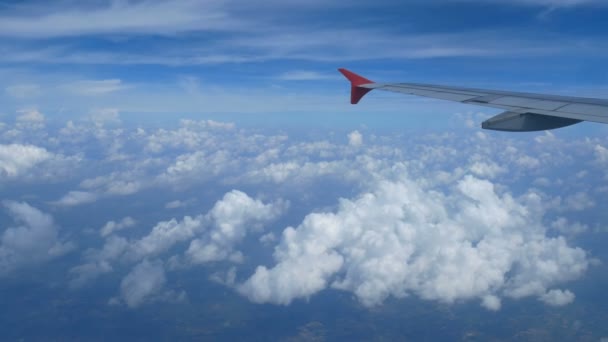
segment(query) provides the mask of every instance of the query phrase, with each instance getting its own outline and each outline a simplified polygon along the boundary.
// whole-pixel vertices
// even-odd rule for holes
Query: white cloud
[[[83,204],[95,202],[99,196],[94,193],[83,191],[70,191],[58,200],[52,203],[61,206],[75,206]]]
[[[0,179],[6,177],[13,178],[21,175],[38,164],[47,160],[48,160],[54,156],[44,148],[31,145],[12,144],[6,145],[0,144]]]
[[[190,242],[185,254],[187,261],[191,263],[203,263],[221,260],[241,261],[242,254],[235,250],[236,245],[242,241],[249,233],[261,232],[265,224],[269,223],[283,213],[287,207],[287,203],[281,200],[271,203],[265,204],[261,201],[250,197],[241,191],[234,190],[225,194],[223,198],[215,203],[214,207],[206,215],[186,216],[181,220],[174,219],[157,223],[147,235],[133,242],[129,248],[129,258],[133,260],[139,260],[160,255],[179,243]]]
[[[102,126],[105,124],[115,124],[120,123],[119,109],[114,108],[102,108],[93,111],[90,115],[90,119],[98,126]]]
[[[563,291],[558,289],[554,289],[549,291],[541,296],[542,301],[549,305],[556,306],[561,306],[569,304],[575,300],[575,296],[572,292],[567,290]]]
[[[130,250],[134,258],[139,259],[146,257],[155,256],[167,250],[177,243],[190,240],[199,231],[204,227],[206,218],[201,215],[194,217],[186,216],[180,221],[174,219],[157,223],[150,232],[149,234],[138,240],[133,243]]]
[[[56,44],[34,49],[28,46],[18,46],[3,53],[2,60],[6,62],[83,63],[88,64],[149,64],[182,65],[254,62],[293,59],[319,61],[331,61],[366,60],[388,58],[423,58],[472,56],[483,57],[514,55],[547,55],[570,50],[566,47],[575,45],[574,39],[557,44],[553,36],[547,35],[531,38],[520,35],[514,40],[512,31],[496,31],[488,32],[396,34],[382,25],[340,27],[330,28],[296,20],[276,21],[272,11],[279,11],[281,17],[292,16],[300,18],[304,8],[312,17],[340,3],[332,0],[333,6],[318,2],[311,4],[290,1],[288,5],[273,1],[270,9],[267,1],[262,6],[254,6],[242,1],[207,1],[177,0],[167,4],[147,0],[136,2],[117,2],[77,6],[48,8],[35,6],[26,12],[12,11],[0,17],[0,35],[11,37],[39,38],[96,35],[165,35],[170,36],[192,32],[230,32],[230,35],[220,35],[221,40],[205,34],[205,44],[193,44],[177,50],[172,42],[160,42],[155,50],[142,52],[131,49],[117,49],[113,51],[92,50]],[[279,77],[290,79],[317,79],[325,75],[309,71],[291,71]],[[601,54],[600,43],[579,47]],[[557,0],[549,2],[556,7]],[[344,39],[344,37],[357,37],[357,39]]]
[[[301,70],[297,71],[292,71],[286,72],[278,76],[277,79],[281,80],[290,81],[312,81],[332,79],[338,79],[337,75],[333,74],[332,75],[324,74],[313,71],[304,71]]]
[[[228,259],[236,261],[240,260],[240,252],[234,252],[235,245],[243,240],[248,233],[252,232],[261,231],[265,224],[275,219],[285,211],[287,204],[281,201],[265,204],[258,200],[253,199],[243,192],[233,190],[225,195],[222,200],[217,202],[207,216],[214,224],[208,233],[198,237],[191,242],[186,254],[190,261],[194,263],[200,263]]]
[[[29,98],[38,95],[40,92],[40,86],[37,84],[16,84],[5,87],[6,93],[15,98],[20,99]]]
[[[259,239],[260,242],[264,245],[270,245],[270,244],[275,242],[277,238],[273,232],[269,232],[269,233],[262,235]]]
[[[565,217],[559,217],[551,223],[551,227],[556,230],[560,233],[568,235],[574,235],[583,233],[589,230],[589,227],[583,224],[575,222],[573,223],[569,222]]]
[[[186,0],[180,0],[167,3],[150,1],[132,2],[112,2],[94,5],[86,5],[69,8],[44,8],[34,11],[30,8],[27,15],[20,13],[13,13],[0,18],[0,31],[2,36],[36,38],[87,35],[120,33],[151,34],[160,34],[164,35],[203,29],[227,29],[235,25],[231,18],[227,17],[216,2],[202,2]]]
[[[134,283],[139,267],[148,272],[151,264],[146,264],[145,260],[159,256],[178,244],[190,242],[189,247],[186,252],[186,262],[191,263],[202,263],[221,260],[240,261],[243,255],[234,249],[250,232],[260,232],[265,224],[277,218],[286,208],[286,203],[282,201],[266,204],[251,198],[243,192],[234,190],[225,194],[207,214],[193,217],[187,216],[180,220],[174,219],[157,223],[146,236],[134,241],[130,241],[112,234],[113,232],[135,225],[133,218],[127,217],[118,222],[110,221],[100,230],[100,235],[106,238],[103,248],[87,250],[84,255],[85,263],[74,267],[70,270],[71,280],[70,285],[75,288],[80,287],[99,276],[114,270],[112,265],[119,260],[128,263],[144,261],[145,266],[136,266],[135,274],[123,280],[123,297],[129,306],[137,306],[144,296],[124,294],[124,292],[140,291]],[[172,297],[180,298],[182,295],[172,296],[167,295],[165,299]],[[174,257],[174,263],[181,263]]]
[[[65,85],[65,89],[76,94],[90,96],[96,96],[103,95],[123,90],[129,88],[119,79],[106,79],[104,80],[84,80],[76,81],[72,83]]]
[[[602,4],[602,2],[597,0],[516,0],[515,3],[518,3],[532,5],[537,5],[557,7],[565,7],[581,5],[596,4]]]
[[[478,176],[486,178],[495,178],[499,175],[506,172],[507,170],[499,165],[491,161],[487,162],[476,161],[469,168],[472,173]]]
[[[174,209],[185,206],[185,202],[179,200],[175,200],[166,203],[165,206],[166,209]]]
[[[606,148],[598,144],[596,144],[594,149],[595,153],[596,161],[602,164],[608,164],[608,148]]]
[[[395,182],[381,181],[372,192],[362,194],[354,200],[341,200],[339,207],[335,212],[309,214],[298,227],[285,229],[280,243],[275,250],[276,265],[270,268],[259,266],[251,277],[237,287],[239,292],[256,302],[286,304],[298,298],[306,298],[328,287],[353,292],[365,306],[377,305],[390,296],[399,297],[414,294],[426,299],[451,303],[457,300],[480,298],[484,306],[492,310],[498,309],[500,296],[514,297],[536,296],[542,299],[548,288],[557,283],[576,278],[586,270],[588,263],[585,252],[568,246],[563,238],[552,238],[545,235],[547,229],[542,226],[542,207],[540,197],[532,192],[517,200],[508,194],[498,194],[490,182],[467,176],[458,182],[457,188],[447,194],[421,186],[420,182],[404,179]]]
[[[76,266],[70,269],[70,277],[71,275],[70,286],[73,288],[77,288],[105,273],[113,271],[112,262],[122,256],[127,249],[129,245],[128,241],[124,238],[116,236],[109,236],[106,240],[102,249],[98,250],[91,249],[85,252],[86,263]]]
[[[43,125],[45,121],[45,117],[41,112],[36,109],[26,109],[18,111],[19,114],[16,119],[18,124],[37,125],[35,126]]]
[[[103,238],[115,232],[134,226],[137,222],[132,218],[128,216],[117,222],[113,221],[110,221],[105,224],[100,230],[100,234]]]
[[[482,298],[482,306],[489,310],[494,311],[498,311],[501,307],[501,301],[499,297],[492,295],[487,295]]]
[[[517,5],[551,7],[553,8],[564,7],[582,6],[589,5],[604,5],[605,3],[600,0],[486,0],[486,2],[491,2],[499,4]],[[457,2],[467,2],[480,3],[483,1],[477,0],[451,0]]]
[[[564,209],[578,211],[582,211],[595,206],[595,203],[588,193],[581,191],[567,196],[564,201]]]
[[[410,295],[446,302],[474,299],[490,310],[498,310],[504,297],[544,296],[560,283],[583,273],[587,262],[585,252],[568,246],[565,239],[553,236],[580,229],[571,219],[556,219],[547,227],[542,226],[544,210],[556,210],[560,216],[566,206],[547,206],[553,199],[534,191],[516,198],[505,192],[531,183],[539,174],[545,178],[537,184],[566,184],[552,170],[559,169],[573,176],[574,156],[590,160],[603,140],[561,142],[558,138],[554,144],[535,144],[532,137],[505,141],[488,133],[481,144],[478,136],[466,139],[456,134],[433,134],[414,137],[368,135],[358,148],[346,145],[344,134],[329,134],[321,141],[298,140],[283,134],[271,136],[234,129],[234,125],[207,121],[184,122],[176,129],[107,129],[85,120],[67,128],[54,146],[59,151],[78,150],[87,143],[95,153],[84,160],[87,178],[79,184],[84,191],[69,192],[60,202],[71,205],[105,196],[129,194],[145,188],[181,184],[189,189],[198,182],[237,186],[243,183],[268,197],[268,189],[297,199],[299,205],[309,205],[314,212],[296,227],[275,235],[279,242],[275,255],[276,265],[260,266],[247,281],[221,275],[254,301],[287,304],[298,298],[306,298],[329,287],[351,292],[366,305],[376,305],[386,298]],[[72,286],[80,286],[100,275],[146,260],[173,255],[166,265],[172,270],[189,268],[193,264],[217,261],[240,262],[245,258],[239,245],[246,240],[274,246],[275,234],[261,229],[286,209],[284,203],[255,199],[239,191],[230,191],[209,212],[160,222],[140,239],[121,239],[108,232],[103,247],[85,252],[83,263],[71,270]],[[565,205],[591,208],[589,203],[600,203],[594,191],[588,191],[586,198],[576,193],[582,188],[570,186],[559,189]],[[108,158],[109,140],[128,141],[127,159],[119,161]],[[363,188],[364,194],[333,207],[332,196],[358,194]],[[586,180],[605,170],[597,163],[589,162]],[[538,161],[533,171],[517,160],[524,154]],[[572,158],[550,158],[559,150]],[[467,279],[462,269],[470,270],[476,280]],[[495,184],[471,176],[467,173],[494,180]],[[23,170],[41,169],[40,162]],[[72,133],[67,130],[80,131],[84,140]],[[328,179],[338,190],[326,187]],[[184,205],[183,200],[170,205]]]
[[[363,137],[361,133],[355,130],[355,131],[352,132],[348,134],[348,137],[349,145],[355,147],[361,146],[363,142]]]
[[[35,208],[24,202],[3,201],[3,204],[15,221],[16,226],[6,226],[1,236],[0,253],[0,274],[4,274],[12,271],[18,268],[42,263],[68,252],[72,247],[71,243],[61,241],[58,233],[58,229],[51,216]]]
[[[125,276],[121,283],[121,297],[129,307],[133,308],[141,305],[155,295],[159,294],[163,288],[166,282],[166,277],[162,263],[157,261],[151,262],[147,260],[144,260],[136,265],[130,273]]]
[[[43,114],[36,109],[23,109],[18,111],[19,115],[17,117],[17,128],[25,130],[36,130],[44,128],[45,122],[44,114]]]

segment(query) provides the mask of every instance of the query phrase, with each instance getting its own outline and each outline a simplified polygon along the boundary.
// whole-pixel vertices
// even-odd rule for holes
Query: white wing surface
[[[608,100],[600,99],[525,93],[425,84],[411,83],[375,83],[345,69],[338,69],[351,83],[351,103],[355,104],[369,91],[376,89],[402,93],[483,106],[503,109],[507,111],[482,122],[482,128],[487,129],[506,131],[532,131],[545,130],[563,127],[585,121],[608,123]]]

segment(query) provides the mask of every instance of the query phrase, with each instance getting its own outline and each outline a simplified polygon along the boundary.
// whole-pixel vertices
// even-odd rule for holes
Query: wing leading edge
[[[345,69],[338,69],[351,83],[351,103],[356,104],[369,91],[376,89],[452,101],[502,109],[506,111],[483,122],[481,128],[502,131],[534,131],[554,129],[571,125],[584,121],[608,123],[608,99],[599,99],[527,93],[503,91],[413,83],[376,83]]]

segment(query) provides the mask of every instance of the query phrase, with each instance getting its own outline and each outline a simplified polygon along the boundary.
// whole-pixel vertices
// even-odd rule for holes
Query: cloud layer
[[[124,127],[117,112],[107,120],[92,117],[69,123],[55,131],[45,127],[30,132],[16,121],[0,132],[0,144],[18,135],[20,144],[5,144],[7,164],[15,170],[10,177],[12,187],[26,186],[37,174],[60,175],[46,179],[58,184],[56,192],[38,194],[39,200],[66,216],[120,202],[122,214],[117,219],[112,212],[96,212],[101,220],[93,227],[75,234],[86,237],[79,261],[69,267],[69,284],[72,289],[95,285],[93,280],[112,273],[123,279],[112,302],[137,307],[151,301],[181,300],[186,295],[171,282],[173,272],[190,272],[201,264],[209,276],[255,302],[287,305],[330,288],[352,293],[364,306],[377,306],[390,299],[411,296],[446,303],[474,300],[489,310],[499,310],[504,300],[531,297],[549,305],[566,305],[577,296],[563,284],[581,277],[590,266],[590,253],[574,246],[572,237],[599,231],[591,221],[579,222],[578,216],[595,212],[606,190],[588,179],[605,180],[605,138],[562,139],[559,134],[541,133],[514,139],[466,128],[468,121],[480,120],[481,114],[454,116],[463,122],[463,130],[456,133],[380,134],[364,127],[307,139],[285,133],[250,131],[225,122],[184,120],[174,128]],[[6,270],[48,261],[67,247],[49,215],[22,202],[7,202],[7,209],[17,224],[5,228],[2,248]],[[30,162],[23,148],[47,156],[45,160]],[[66,174],[57,172],[76,160],[78,167]],[[273,251],[274,262],[256,259]],[[141,203],[151,207],[142,213]]]

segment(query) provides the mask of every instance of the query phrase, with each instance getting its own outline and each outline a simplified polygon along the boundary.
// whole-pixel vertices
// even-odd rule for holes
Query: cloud
[[[494,178],[501,174],[506,172],[506,169],[493,162],[487,162],[475,161],[470,167],[470,171],[474,174],[481,177],[488,178]]]
[[[58,7],[53,9],[40,8],[35,11],[30,7],[28,12],[23,11],[0,17],[0,30],[2,36],[9,37],[34,38],[46,38],[72,36],[121,33],[144,34],[155,34],[166,35],[197,30],[208,29],[218,30],[227,29],[235,25],[231,18],[227,17],[216,2],[203,2],[187,0],[179,0],[168,3],[149,1],[132,2],[112,1],[89,6],[73,6],[69,8]]]
[[[190,201],[173,200],[173,201],[168,202],[165,204],[165,208],[168,209],[174,209],[186,206],[187,205],[193,201],[188,200]]]
[[[591,199],[588,193],[581,191],[567,196],[564,201],[564,209],[569,210],[578,211],[582,211],[591,208],[595,206],[595,202]]]
[[[100,234],[103,238],[115,232],[134,226],[137,222],[132,218],[128,216],[128,217],[123,218],[122,220],[118,222],[112,221],[107,222],[100,230]]]
[[[519,3],[529,5],[535,5],[557,7],[566,7],[584,5],[599,4],[603,4],[603,1],[593,0],[517,0],[512,3]]]
[[[41,112],[36,109],[24,109],[18,111],[19,114],[16,119],[17,125],[15,126],[19,129],[28,130],[38,130],[42,129],[45,125],[45,117]]]
[[[608,164],[608,148],[606,148],[598,144],[594,146],[596,161],[601,164]]]
[[[227,259],[239,262],[242,257],[240,252],[234,252],[235,245],[243,240],[248,233],[262,230],[265,224],[275,219],[287,209],[287,203],[280,201],[273,203],[265,204],[258,200],[253,199],[243,192],[237,191],[231,191],[224,196],[222,200],[217,202],[207,215],[213,224],[210,232],[192,240],[186,252],[188,259],[194,263],[202,263]]]
[[[40,92],[40,86],[37,84],[14,84],[16,85],[11,85],[4,87],[7,94],[15,98],[20,99],[29,98],[38,95]]]
[[[482,298],[482,303],[481,305],[487,309],[493,311],[498,311],[501,307],[501,301],[499,297],[492,295],[487,295]]]
[[[127,305],[132,308],[140,306],[151,297],[160,293],[166,282],[166,278],[163,266],[159,261],[151,262],[147,260],[144,260],[136,265],[131,272],[124,277],[121,283],[121,296]]]
[[[102,126],[105,124],[115,124],[120,123],[119,109],[114,108],[102,108],[93,111],[90,115],[90,119],[98,126]]]
[[[581,49],[596,55],[606,53],[601,43],[581,45],[576,39],[542,33],[532,36],[510,30],[466,30],[462,32],[436,32],[398,33],[390,26],[367,22],[341,21],[329,28],[323,20],[326,16],[316,14],[329,12],[340,14],[344,5],[332,0],[331,5],[315,1],[309,4],[302,2],[284,4],[274,1],[255,6],[242,1],[209,1],[177,0],[167,4],[148,0],[135,2],[100,2],[94,5],[44,7],[31,4],[0,16],[0,35],[23,40],[23,38],[46,39],[44,47],[21,43],[4,49],[1,58],[5,63],[24,62],[84,64],[194,65],[232,63],[254,63],[279,60],[340,61],[391,59],[415,59],[453,57],[552,56],[556,54],[581,55]],[[60,43],[51,38],[61,37],[114,36],[127,36],[126,43],[113,39],[111,49],[86,45]],[[284,80],[324,80],[338,77],[307,70],[293,70],[276,76]],[[164,36],[143,52],[129,44],[143,36],[159,37]],[[531,3],[543,6],[563,7],[575,3],[553,0],[522,1],[518,5]],[[373,4],[384,11],[394,11],[393,4]],[[183,36],[193,44],[178,45]],[[596,5],[600,1],[585,1]],[[309,18],[320,18],[317,22]]]
[[[97,96],[112,93],[129,88],[119,79],[107,79],[105,80],[82,80],[71,83],[65,86],[67,90],[80,95]]]
[[[43,263],[66,253],[73,248],[72,243],[62,241],[59,236],[58,229],[51,216],[35,208],[24,202],[4,201],[3,204],[7,211],[13,218],[16,226],[7,226],[2,233],[0,243],[0,274],[5,274],[19,268]]]
[[[90,249],[85,252],[85,257],[86,263],[72,267],[69,272],[71,278],[70,283],[70,287],[74,288],[78,288],[93,280],[103,274],[113,271],[112,262],[120,258],[127,249],[129,245],[128,241],[124,238],[111,235],[106,240],[102,249],[100,250]]]
[[[253,275],[237,287],[239,292],[256,303],[273,303],[286,305],[299,298],[307,298],[329,287],[351,292],[366,306],[378,305],[390,296],[397,297],[416,295],[424,299],[451,303],[458,300],[479,298],[485,308],[498,310],[501,296],[516,298],[535,296],[546,302],[546,291],[557,283],[577,278],[587,269],[588,261],[583,250],[568,246],[562,237],[547,237],[542,221],[543,214],[540,197],[532,192],[517,199],[508,194],[499,194],[490,182],[465,175],[451,192],[444,193],[434,189],[426,189],[420,182],[405,178],[395,181],[380,181],[371,192],[364,193],[353,200],[342,199],[336,212],[310,213],[298,227],[285,229],[274,254],[276,264],[272,267],[258,266]]]
[[[157,223],[148,234],[138,239],[129,241],[112,233],[135,224],[133,218],[127,217],[118,222],[110,221],[100,231],[100,235],[106,238],[102,250],[90,249],[84,253],[85,262],[70,269],[71,280],[70,285],[76,288],[81,286],[101,275],[113,271],[113,264],[118,261],[125,263],[134,263],[158,257],[181,243],[190,246],[185,250],[183,262],[175,255],[170,263],[185,266],[223,260],[240,262],[244,256],[235,247],[250,233],[262,232],[264,225],[274,220],[286,210],[288,204],[282,200],[266,204],[235,189],[225,194],[222,199],[218,200],[208,213],[195,216],[186,216],[181,220],[173,219]]]
[[[246,266],[260,262],[243,253],[256,246],[263,249],[275,246],[274,263],[262,264],[245,279],[242,270],[229,274],[220,269],[221,279],[255,302],[287,304],[330,288],[350,292],[365,305],[378,305],[390,297],[412,296],[449,303],[473,299],[489,310],[500,310],[502,299],[534,296],[545,303],[556,286],[582,275],[588,264],[586,252],[571,246],[567,239],[582,228],[594,226],[592,222],[576,223],[570,216],[562,220],[551,214],[566,216],[568,206],[592,209],[600,201],[597,193],[559,179],[565,174],[579,175],[582,167],[588,172],[575,179],[578,183],[606,174],[600,161],[592,161],[598,146],[605,146],[605,138],[581,139],[555,139],[549,143],[531,136],[508,140],[491,134],[479,136],[452,133],[409,135],[365,135],[365,142],[354,148],[345,133],[329,133],[320,140],[282,133],[268,134],[260,130],[235,129],[235,125],[205,121],[183,121],[178,128],[151,129],[104,126],[85,120],[67,125],[58,135],[48,137],[58,151],[79,151],[85,146],[82,175],[81,190],[70,192],[62,199],[65,205],[107,196],[133,194],[142,189],[164,192],[177,183],[190,191],[198,184],[242,186],[264,196],[257,199],[237,189],[224,194],[208,212],[164,220],[149,226],[148,232],[125,239],[112,234],[122,221],[114,222],[103,236],[103,246],[84,251],[82,263],[70,270],[71,287],[79,287],[100,276],[148,260],[157,260],[172,273],[190,269],[196,264],[205,264],[205,270],[245,261]],[[286,202],[267,199],[269,195],[295,200],[300,214],[311,213],[279,235],[269,223],[287,211]],[[549,184],[562,185],[558,191],[563,201],[554,206],[556,198],[533,189],[516,197],[508,192],[526,188],[542,174]],[[125,142],[124,161],[110,158],[111,141]],[[526,156],[538,161],[533,169],[517,161]],[[48,168],[40,163],[25,170]],[[147,299],[164,297],[162,290]],[[338,196],[348,196],[336,204],[333,199]],[[213,204],[206,197],[195,202]]]
[[[145,236],[133,243],[131,249],[132,258],[139,259],[156,256],[166,251],[177,243],[191,241],[185,253],[188,261],[192,263],[201,263],[229,259],[237,262],[241,257],[241,253],[234,250],[235,246],[244,239],[248,233],[260,231],[265,224],[277,218],[286,208],[286,204],[282,201],[266,204],[250,197],[241,191],[234,190],[225,194],[223,198],[215,203],[212,209],[206,214],[193,217],[187,216],[180,221],[175,219],[160,222]]]
[[[575,296],[572,292],[567,290],[563,291],[558,289],[554,289],[549,291],[541,296],[542,301],[549,305],[556,306],[561,306],[566,305],[574,301]]]
[[[350,146],[356,147],[361,146],[363,142],[363,138],[362,134],[355,130],[348,134],[348,141]]]
[[[282,74],[277,77],[277,79],[287,81],[312,81],[332,79],[338,79],[337,75],[333,75],[324,74],[313,71],[290,71]]]
[[[58,200],[53,202],[55,204],[61,206],[75,206],[83,204],[95,202],[98,198],[98,195],[94,193],[83,191],[70,191]]]
[[[528,6],[540,6],[545,7],[558,8],[580,6],[589,6],[598,5],[602,6],[606,4],[600,0],[490,0],[484,2],[491,2],[499,4],[509,5]],[[461,2],[482,3],[482,1],[476,0],[451,0],[454,2]]]
[[[31,169],[38,164],[39,164],[50,159],[54,156],[44,148],[31,145],[13,144],[6,145],[0,144],[0,179],[5,177],[10,178],[14,178],[20,176]]]

